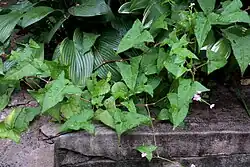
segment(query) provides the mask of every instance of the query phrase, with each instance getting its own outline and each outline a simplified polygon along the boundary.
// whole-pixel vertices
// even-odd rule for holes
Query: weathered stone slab
[[[140,127],[122,136],[120,144],[116,135],[112,130],[102,126],[97,127],[95,137],[84,132],[71,133],[60,136],[56,141],[55,146],[55,167],[90,167],[94,166],[124,167],[142,166],[153,167],[171,167],[168,165],[174,165],[161,161],[154,161],[150,163],[146,161],[142,161],[141,155],[134,149],[140,145],[154,144],[153,135],[155,134],[159,155],[163,157],[177,160],[189,167],[192,163],[200,167],[220,167],[224,166],[239,167],[250,167],[250,122],[246,113],[237,100],[229,93],[224,91],[222,98],[216,94],[212,96],[219,97],[214,100],[216,104],[216,109],[210,110],[207,106],[201,105],[194,105],[191,113],[186,120],[185,126],[172,130],[172,125],[165,123],[157,123],[155,126],[155,133],[153,133],[151,128],[147,127]]]

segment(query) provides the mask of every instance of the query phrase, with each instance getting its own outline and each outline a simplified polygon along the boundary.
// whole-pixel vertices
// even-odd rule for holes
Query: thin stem
[[[38,89],[42,89],[40,85],[38,84],[33,80],[30,81],[32,82],[38,87],[40,88]]]
[[[200,68],[209,63],[208,62],[208,61],[194,68],[195,70],[195,71]]]
[[[23,79],[21,80],[33,90],[35,90],[30,84]]]

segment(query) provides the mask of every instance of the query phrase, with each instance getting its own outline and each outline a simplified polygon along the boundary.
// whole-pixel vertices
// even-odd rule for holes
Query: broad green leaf
[[[61,65],[58,63],[54,61],[47,61],[45,60],[44,62],[47,66],[50,72],[52,79],[54,79],[58,78],[58,77],[61,73],[62,71],[66,71],[64,72],[68,71],[68,67],[66,66]]]
[[[207,69],[208,67],[208,74],[212,73],[212,72],[225,66],[227,62],[226,58],[223,56],[221,56],[212,51],[208,50],[207,51],[208,65]]]
[[[60,131],[63,132],[73,130],[78,130],[83,129],[92,134],[94,134],[95,130],[95,128],[93,124],[91,123],[91,119],[92,119],[94,115],[94,111],[92,110],[85,110],[79,114],[73,116],[68,119],[61,127]]]
[[[88,17],[94,16],[103,15],[110,13],[111,9],[110,8],[105,2],[105,0],[89,0],[85,1],[81,1],[80,5],[74,6],[68,9],[68,11],[71,15],[75,16]]]
[[[232,2],[230,3],[226,6],[221,14],[224,15],[225,15],[236,12],[240,11],[240,7],[241,9],[243,5],[241,1],[242,0],[232,0],[234,1],[230,1]]]
[[[136,82],[135,89],[131,91],[134,93],[138,94],[143,92],[147,92],[148,93],[153,97],[153,87],[151,85],[147,84],[148,79],[144,73],[140,72],[138,75]]]
[[[9,6],[8,9],[12,10],[13,11],[18,11],[25,12],[32,8],[36,3],[31,3],[31,2],[27,0],[22,0],[24,1],[19,1],[15,4]]]
[[[56,105],[58,103],[62,101],[65,95],[70,94],[77,95],[81,95],[82,91],[81,89],[75,86],[68,80],[63,77],[65,77],[65,73],[63,72],[59,75],[58,79],[55,80],[46,85],[47,86],[43,89],[46,89],[42,105],[42,112],[44,112],[49,109]]]
[[[160,16],[153,21],[151,26],[150,27],[150,31],[149,29],[150,35],[151,33],[153,37],[156,37],[160,31],[161,29],[168,30],[168,24],[166,20],[167,15],[165,14],[164,14]]]
[[[1,21],[0,28],[0,42],[4,43],[9,37],[14,29],[16,25],[19,21],[21,17],[21,13],[19,12],[12,12],[4,15],[0,15],[0,23]]]
[[[80,96],[73,96],[69,98],[67,102],[64,102],[61,106],[60,112],[62,113],[63,117],[66,117],[64,118],[68,119],[73,116],[76,115],[80,114],[82,112],[87,109],[91,109],[91,103],[83,100],[82,101]],[[84,99],[86,99],[86,96],[84,96]]]
[[[200,48],[202,48],[203,45],[212,27],[211,28],[211,24],[210,24],[208,19],[203,14],[199,13],[198,15],[197,13],[195,28],[195,36],[196,36],[199,47]]]
[[[130,65],[126,63],[122,62],[120,62],[116,63],[120,70],[121,76],[122,74],[122,79],[123,79],[127,86],[130,90],[134,90],[136,83],[137,78],[139,70],[139,65],[142,57],[140,56],[136,57],[131,58],[131,63]]]
[[[44,41],[45,43],[49,43],[57,31],[69,17],[71,15],[63,15],[61,18],[53,27],[45,38]]]
[[[4,93],[0,95],[0,112],[8,105],[11,95],[14,89],[15,88],[8,88],[2,91],[6,91]],[[0,88],[2,88],[1,86]]]
[[[28,26],[33,24],[39,21],[54,11],[52,8],[44,6],[37,6],[39,7],[35,7],[26,12],[23,16],[22,14],[22,19],[20,23],[20,24],[23,28],[28,27]]]
[[[116,52],[120,53],[125,51],[129,49],[137,46],[141,44],[144,44],[144,42],[154,42],[154,40],[151,34],[146,30],[144,30],[142,23],[138,20],[136,20],[133,25],[132,27],[126,34],[122,39],[118,47],[118,51]]]
[[[91,94],[93,98],[94,97],[97,97],[103,95],[104,95],[110,91],[110,84],[108,83],[110,80],[109,76],[107,79],[103,79],[97,82],[94,78],[93,80],[88,79],[86,82],[87,88]]]
[[[118,137],[125,132],[139,126],[140,125],[145,124],[149,125],[151,121],[151,118],[147,116],[139,114],[135,112],[124,112],[120,110],[117,110],[117,111],[113,113],[113,116],[115,124],[115,129],[118,135]]]
[[[115,125],[113,117],[109,111],[107,110],[99,109],[95,112],[95,115],[94,119],[100,121],[104,124],[110,127],[111,128],[115,129]]]
[[[143,54],[142,57],[140,65],[141,66],[141,70],[147,75],[149,75],[157,73],[157,62],[158,54],[156,50],[152,50],[154,51],[151,51],[148,53]]]
[[[135,112],[136,114],[137,111],[133,100],[131,98],[129,101],[125,101],[121,103],[123,105],[127,108],[129,112]]]
[[[164,63],[165,68],[177,78],[181,77],[184,73],[188,71],[188,69],[182,65],[185,63],[182,60],[180,63],[180,58],[179,60],[178,56],[174,55],[175,56],[169,56],[165,62]]]
[[[77,49],[78,50],[82,52],[83,54],[89,51],[90,51],[91,48],[94,44],[97,39],[100,35],[98,35],[90,33],[81,32],[80,29],[76,29],[74,33],[73,40]]]
[[[189,105],[188,103],[182,106],[182,107],[177,109],[176,111],[175,108],[171,108],[170,111],[171,109],[170,113],[171,111],[171,116],[170,120],[171,119],[174,126],[174,128],[175,128],[181,124],[183,122],[187,115],[189,110]]]
[[[170,57],[169,52],[165,52],[165,50],[161,48],[159,49],[159,53],[157,61],[157,69],[159,73],[164,67],[164,62],[168,59],[169,55]]]
[[[118,10],[119,13],[124,14],[128,14],[137,13],[135,11],[133,12],[130,10],[131,2],[127,2],[123,4],[122,4]]]
[[[50,72],[48,67],[41,61],[37,59],[34,59],[33,62],[24,62],[24,61],[19,63],[13,68],[7,72],[4,78],[6,79],[4,80],[18,80],[24,78],[22,77],[31,76],[46,76],[46,77],[50,76]]]
[[[145,8],[149,2],[148,0],[131,0],[131,4],[130,9],[132,11],[134,11]]]
[[[170,118],[169,119],[170,115],[169,110],[167,109],[162,109],[157,117],[158,120],[169,120]]]
[[[243,75],[248,66],[250,62],[250,54],[248,44],[250,41],[250,35],[248,34],[244,35],[244,33],[239,30],[236,29],[238,28],[231,27],[233,28],[229,28],[223,31],[227,39],[230,40],[232,47],[234,55],[240,67],[242,75]],[[237,35],[237,31],[239,32]]]
[[[93,53],[95,57],[95,60],[94,65],[99,77],[103,78],[107,78],[106,77],[109,72],[112,74],[112,80],[118,81],[121,78],[119,73],[117,69],[118,68],[116,64],[115,65],[115,61],[121,60],[121,57],[117,56],[115,49],[116,51],[119,44],[121,38],[117,31],[113,31],[107,32],[107,31],[103,33],[100,38],[98,38],[93,48]]]
[[[151,161],[153,157],[153,153],[157,148],[157,146],[151,145],[146,145],[148,146],[144,145],[142,146],[140,146],[135,149],[137,150],[143,154],[145,154],[147,159],[149,160],[147,161]]]
[[[119,98],[126,99],[128,96],[128,89],[126,85],[122,82],[117,82],[112,86],[111,90],[112,94],[114,97],[114,98],[118,99]]]
[[[27,130],[30,123],[30,122],[34,120],[34,118],[40,114],[41,108],[39,107],[35,108],[22,108],[20,114],[19,112],[15,112],[15,114],[18,114],[18,117],[14,120],[12,121],[15,121],[15,126],[13,127],[19,131],[19,132],[23,132],[23,131]],[[11,112],[17,111],[15,110]]]
[[[63,65],[70,66],[69,71],[69,76],[72,81],[76,84],[81,86],[85,86],[85,82],[86,78],[90,77],[93,71],[94,61],[94,56],[90,49],[93,44],[98,36],[93,34],[81,33],[77,28],[74,33],[74,37],[73,41],[72,41],[67,38],[60,44],[60,54],[57,53],[57,60]]]
[[[3,123],[5,122],[0,122],[0,138],[5,139],[7,138],[12,140],[17,143],[21,142],[20,141],[20,137],[21,139],[19,132],[14,131],[16,130],[6,128],[5,124]]]
[[[201,8],[204,12],[206,14],[208,14],[213,11],[215,6],[216,0],[198,0],[198,2]]]

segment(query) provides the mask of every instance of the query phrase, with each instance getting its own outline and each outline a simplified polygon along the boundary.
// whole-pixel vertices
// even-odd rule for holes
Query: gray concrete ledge
[[[184,128],[180,127],[173,131],[172,126],[167,123],[158,123],[155,125],[156,139],[160,156],[177,160],[188,167],[193,163],[200,167],[250,167],[250,121],[245,111],[234,97],[229,92],[224,92],[222,99],[217,98],[213,103],[216,103],[216,108],[211,110],[206,106],[198,104],[193,105],[191,114],[187,117]],[[173,165],[162,161],[154,161],[150,163],[141,159],[140,153],[135,150],[137,146],[145,144],[153,144],[153,136],[152,129],[148,127],[140,127],[122,136],[120,145],[115,133],[110,129],[99,125],[96,129],[96,135],[92,136],[84,132],[70,133],[59,137],[55,143],[55,167],[107,167],[131,167],[135,166],[148,167],[169,167]],[[216,94],[212,96],[218,97]]]

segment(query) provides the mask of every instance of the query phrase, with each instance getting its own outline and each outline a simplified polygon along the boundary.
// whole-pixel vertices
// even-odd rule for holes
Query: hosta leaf
[[[49,43],[55,34],[58,29],[60,29],[60,28],[63,24],[69,17],[71,15],[67,15],[65,16],[64,14],[62,18],[61,16],[61,18],[53,27],[45,38],[44,41],[47,43]]]
[[[123,4],[122,4],[118,10],[119,13],[123,14],[127,14],[136,13],[134,12],[133,12],[130,10],[131,2],[127,2]]]
[[[203,44],[205,41],[207,37],[210,30],[211,30],[211,26],[207,18],[203,14],[199,13],[198,13],[196,18],[195,31],[195,36],[196,36],[199,47],[200,48],[202,48]]]
[[[99,77],[104,78],[106,77],[109,72],[111,73],[113,81],[114,80],[118,80],[120,79],[120,75],[118,71],[117,70],[117,66],[115,63],[116,60],[120,60],[121,59],[120,57],[116,55],[115,51],[116,47],[116,44],[113,44],[109,43],[115,40],[107,38],[106,38],[102,36],[97,42],[94,47],[93,49],[93,53],[95,57],[95,68],[97,72]]]
[[[97,39],[100,35],[98,35],[90,33],[81,32],[80,29],[76,29],[74,33],[73,40],[77,49],[78,50],[82,52],[83,54],[89,51],[90,51],[91,48],[94,44]]]
[[[95,128],[93,124],[91,123],[91,119],[92,119],[94,115],[94,111],[92,110],[85,110],[79,114],[73,116],[68,119],[61,127],[60,131],[62,132],[72,130],[78,130],[83,129],[92,134],[94,134],[95,130]]]
[[[22,19],[20,23],[20,24],[23,28],[28,27],[28,26],[37,22],[45,17],[49,14],[53,12],[54,10],[52,8],[44,6],[37,6],[39,7],[35,7],[26,12],[23,16],[22,14]]]
[[[14,29],[16,25],[19,21],[21,17],[21,13],[19,12],[12,12],[4,15],[0,15],[0,23],[1,21],[0,28],[0,42],[4,43],[11,34]]]
[[[63,100],[64,96],[68,94],[81,95],[82,91],[81,89],[73,85],[69,80],[65,79],[65,73],[63,72],[59,75],[58,79],[53,81],[46,85],[47,86],[43,89],[46,89],[42,105],[42,112],[44,112]]]
[[[216,0],[208,0],[210,1],[206,0],[198,0],[198,2],[201,8],[204,12],[206,14],[208,14],[213,11],[215,6]]]
[[[112,86],[111,90],[112,94],[114,97],[114,98],[118,99],[119,98],[126,99],[128,96],[128,89],[126,85],[122,82],[117,82]]]
[[[142,57],[140,56],[132,58],[131,59],[131,65],[128,64],[123,62],[116,63],[118,66],[120,70],[120,72],[122,76],[122,78],[130,90],[134,90],[136,83],[137,78],[139,70],[139,65]]]
[[[148,146],[144,145],[142,146],[140,146],[135,149],[137,150],[141,153],[146,155],[146,158],[149,160],[147,161],[151,161],[153,157],[153,153],[157,148],[157,146],[151,145],[146,145]]]
[[[250,54],[248,44],[250,41],[250,35],[248,34],[244,35],[243,32],[242,32],[236,28],[232,27],[234,28],[229,28],[225,30],[224,29],[224,34],[225,34],[227,39],[230,40],[232,47],[234,55],[240,67],[242,75],[243,75],[250,62]],[[240,33],[235,33],[238,31]]]
[[[110,8],[105,2],[105,0],[88,0],[83,2],[77,6],[74,6],[68,9],[68,11],[71,15],[76,16],[89,17],[93,16],[104,15],[110,13],[111,9]]]
[[[2,60],[0,60],[0,75],[4,75],[4,64]]]
[[[36,3],[31,3],[31,2],[27,0],[22,0],[24,1],[18,1],[17,3],[10,6],[7,8],[13,11],[20,11],[25,12],[34,6]]]
[[[147,5],[149,2],[148,0],[131,0],[131,3],[130,10],[133,11],[141,9],[144,9]]]
[[[72,81],[76,84],[81,86],[85,86],[85,81],[88,76],[89,78],[93,71],[94,61],[94,57],[93,52],[89,51],[98,36],[98,35],[91,34],[87,33],[81,33],[77,28],[74,33],[74,37],[73,41],[72,41],[67,38],[60,44],[60,55],[57,54],[57,58],[59,62],[63,65],[68,65],[70,66],[69,71],[69,76]]]
[[[137,46],[141,44],[144,44],[144,42],[154,42],[154,40],[151,34],[146,30],[144,30],[142,23],[138,20],[136,20],[133,25],[132,27],[122,39],[118,47],[118,51],[116,52],[120,53],[125,51],[129,49]]]

